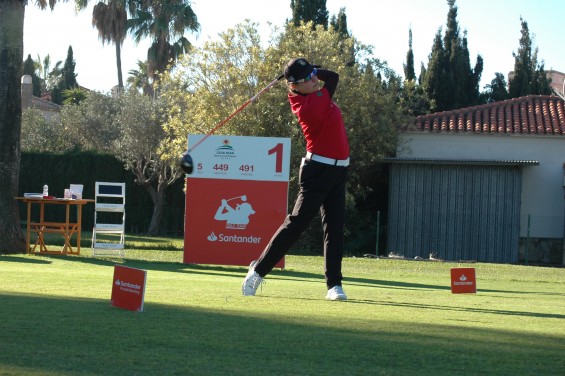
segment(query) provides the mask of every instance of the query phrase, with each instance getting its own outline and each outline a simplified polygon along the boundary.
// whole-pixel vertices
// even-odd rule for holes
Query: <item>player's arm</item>
[[[320,80],[324,82],[324,86],[328,91],[331,99],[332,99],[336,89],[339,81],[339,74],[333,71],[328,70],[319,68],[317,70],[317,75]]]

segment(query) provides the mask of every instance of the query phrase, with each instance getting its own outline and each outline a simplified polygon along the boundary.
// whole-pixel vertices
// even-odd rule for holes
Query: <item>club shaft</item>
[[[278,81],[284,77],[283,75],[280,75],[268,85],[264,88],[258,93],[256,95],[249,99],[233,112],[227,117],[221,121],[210,130],[207,134],[188,150],[188,153],[190,153],[199,145],[210,136],[218,129],[224,125],[236,115],[240,112],[251,103],[255,101],[258,97],[278,83]]]

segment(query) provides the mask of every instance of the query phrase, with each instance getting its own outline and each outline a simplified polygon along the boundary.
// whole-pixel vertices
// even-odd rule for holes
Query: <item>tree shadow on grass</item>
[[[562,337],[484,328],[448,325],[426,322],[397,322],[391,317],[379,318],[351,317],[351,326],[348,320],[328,321],[299,320],[290,312],[273,315],[270,311],[257,312],[241,311],[227,302],[224,310],[147,303],[144,312],[132,312],[111,307],[107,300],[0,294],[2,317],[0,324],[0,366],[8,374],[81,374],[98,375],[153,374],[157,375],[204,374],[248,375],[250,370],[257,368],[257,358],[275,375],[347,374],[352,375],[378,374],[397,375],[422,374],[445,375],[462,374],[479,374],[514,375],[524,374],[547,375],[559,374],[563,369],[562,355],[564,348]]]
[[[515,311],[506,310],[490,309],[467,307],[463,307],[414,303],[376,301],[364,299],[351,299],[347,301],[347,303],[356,304],[373,304],[385,306],[405,307],[409,308],[426,309],[444,311],[467,312],[490,314],[517,316],[544,318],[565,319],[565,314],[541,313],[537,312]]]
[[[2,255],[0,255],[0,262],[15,262],[20,263],[41,264],[49,264],[53,263],[49,260],[45,260],[40,258],[22,256],[12,255],[8,256]]]
[[[239,273],[242,279],[249,269],[245,266],[228,266],[201,264],[188,264],[173,262],[156,261],[132,259],[115,259],[61,255],[38,255],[38,258],[47,259],[54,258],[94,265],[113,267],[115,265],[121,265],[151,271],[156,271],[182,273],[207,274],[217,276],[233,277]],[[344,284],[348,284],[360,286],[380,288],[392,288],[410,290],[428,290],[451,291],[450,285],[438,285],[374,279],[349,277],[344,277]],[[322,274],[305,272],[286,269],[283,270],[275,269],[268,275],[281,280],[294,280],[298,279],[306,281],[313,280],[318,283],[323,278]],[[488,289],[481,289],[477,293],[485,293],[538,294],[565,296],[565,293],[544,293],[537,291],[523,291]],[[449,282],[449,276],[445,279]]]

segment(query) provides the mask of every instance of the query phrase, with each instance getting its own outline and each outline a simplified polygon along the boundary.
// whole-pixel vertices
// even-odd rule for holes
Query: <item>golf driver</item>
[[[253,102],[261,95],[272,87],[276,85],[285,75],[281,74],[268,85],[255,95],[244,103],[226,118],[213,127],[209,132],[187,151],[182,154],[180,160],[180,166],[183,171],[187,174],[191,174],[193,170],[193,161],[190,153],[199,145],[210,136],[218,129],[224,125],[236,115],[240,112],[251,103]]]

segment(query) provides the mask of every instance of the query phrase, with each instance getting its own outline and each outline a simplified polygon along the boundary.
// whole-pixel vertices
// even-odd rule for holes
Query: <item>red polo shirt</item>
[[[348,159],[350,151],[345,127],[340,108],[331,99],[328,90],[323,87],[320,91],[306,95],[296,95],[289,93],[288,96],[292,111],[297,117],[305,138],[307,151],[322,156],[334,159]]]

